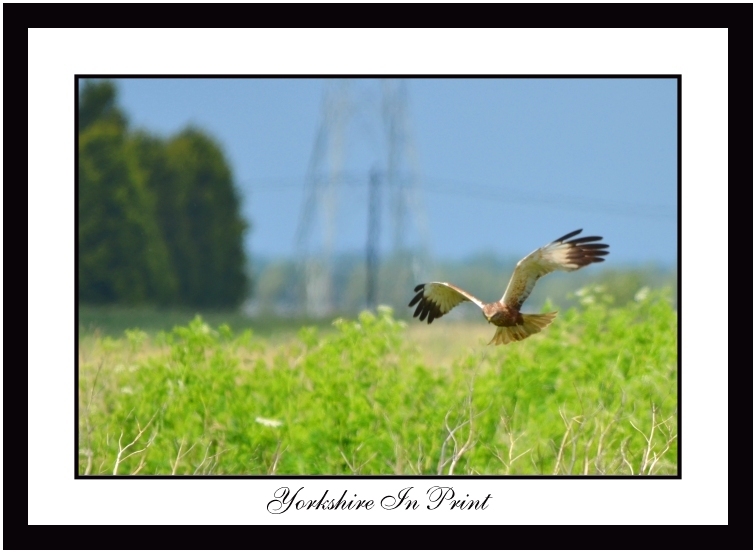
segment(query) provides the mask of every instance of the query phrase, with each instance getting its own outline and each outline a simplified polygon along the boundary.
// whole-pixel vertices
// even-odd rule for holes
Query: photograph
[[[76,461],[74,478],[115,477],[364,477],[441,478],[450,486],[460,478],[681,478],[679,329],[681,76],[677,75],[306,75],[132,75],[79,73],[76,77],[75,111]],[[486,494],[456,505],[461,509],[484,508]]]

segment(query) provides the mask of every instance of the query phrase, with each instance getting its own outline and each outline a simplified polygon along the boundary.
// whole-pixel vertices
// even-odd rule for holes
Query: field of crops
[[[495,327],[440,320],[431,325],[396,320],[388,308],[363,313],[355,320],[337,320],[328,328],[305,327],[285,337],[261,337],[250,331],[225,325],[211,326],[199,317],[168,332],[127,331],[118,339],[85,331],[79,339],[79,474],[283,474],[401,474],[405,475],[606,474],[677,474],[677,316],[668,291],[639,291],[635,301],[618,308],[596,289],[580,291],[581,307],[562,312],[547,330],[520,343],[497,347],[487,346]]]

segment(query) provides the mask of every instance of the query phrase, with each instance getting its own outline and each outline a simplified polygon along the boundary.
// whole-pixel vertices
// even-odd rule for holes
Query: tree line
[[[430,280],[454,282],[485,301],[495,301],[502,296],[519,257],[503,257],[492,254],[477,254],[462,260],[437,260],[426,268],[423,275],[414,276],[407,273],[411,263],[402,253],[382,257],[377,277],[377,303],[393,306],[397,317],[409,317],[414,309],[406,306],[414,294],[412,290],[416,284]],[[622,265],[615,267],[597,267],[569,273],[563,272],[541,279],[526,303],[526,311],[538,312],[548,300],[559,310],[581,305],[582,299],[577,292],[585,287],[596,288],[612,298],[614,304],[621,306],[636,300],[636,295],[645,288],[655,289],[670,288],[673,304],[676,308],[677,276],[676,268],[654,264],[639,265]],[[252,275],[255,285],[255,293],[251,304],[253,313],[287,315],[299,313],[302,307],[301,296],[298,291],[302,289],[302,272],[295,260],[257,257]],[[335,313],[347,315],[356,313],[366,307],[365,293],[366,271],[364,256],[360,254],[343,254],[335,258],[332,265],[333,308]],[[469,317],[473,320],[482,320],[479,309],[455,309],[453,317]]]
[[[78,92],[78,281],[79,301],[83,303],[227,308],[237,306],[246,296],[249,287],[242,239],[248,226],[240,214],[240,201],[233,184],[232,172],[219,145],[201,130],[190,127],[166,139],[155,136],[144,130],[130,130],[126,116],[118,106],[116,86],[110,81],[85,81]]]

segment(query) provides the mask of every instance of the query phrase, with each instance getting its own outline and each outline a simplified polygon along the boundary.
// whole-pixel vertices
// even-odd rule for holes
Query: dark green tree
[[[116,87],[108,81],[84,82],[80,90],[79,119],[79,286],[80,301],[94,303],[144,303],[224,308],[237,306],[245,297],[248,284],[242,238],[247,225],[240,216],[240,202],[233,185],[231,170],[219,146],[198,129],[188,129],[167,141],[144,132],[128,132],[127,120],[116,104]]]
[[[119,303],[134,304],[174,297],[177,288],[169,257],[155,215],[155,200],[147,188],[136,159],[127,147],[123,128],[117,121],[107,118],[90,124],[79,136],[79,196],[78,200],[79,284],[79,301],[93,303]]]
[[[248,285],[243,247],[243,238],[247,225],[240,215],[240,202],[233,185],[231,170],[220,148],[214,141],[198,130],[190,128],[169,140],[161,154],[157,155],[158,145],[149,146],[149,140],[141,137],[139,149],[152,151],[140,155],[141,160],[149,159],[149,185],[157,200],[157,210],[159,223],[169,249],[172,263],[178,277],[180,303],[200,307],[232,307],[238,305],[245,297]]]
[[[80,93],[78,121],[80,133],[96,122],[109,122],[124,131],[127,125],[127,118],[116,105],[117,93],[115,85],[109,81],[84,81]]]

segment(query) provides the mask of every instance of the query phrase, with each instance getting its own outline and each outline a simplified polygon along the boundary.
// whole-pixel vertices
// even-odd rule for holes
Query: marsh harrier
[[[580,233],[582,228],[563,236],[552,242],[534,251],[518,262],[503,297],[495,303],[484,303],[474,296],[454,285],[443,282],[433,282],[419,285],[413,290],[417,293],[409,304],[409,308],[418,304],[413,316],[418,317],[422,322],[427,317],[429,325],[433,320],[441,317],[462,302],[471,301],[481,308],[487,320],[498,327],[490,344],[498,345],[522,340],[548,326],[556,316],[556,312],[540,314],[522,314],[520,309],[540,277],[557,270],[574,271],[595,262],[603,262],[609,245],[595,242],[602,240],[600,236],[592,236],[570,239]]]

